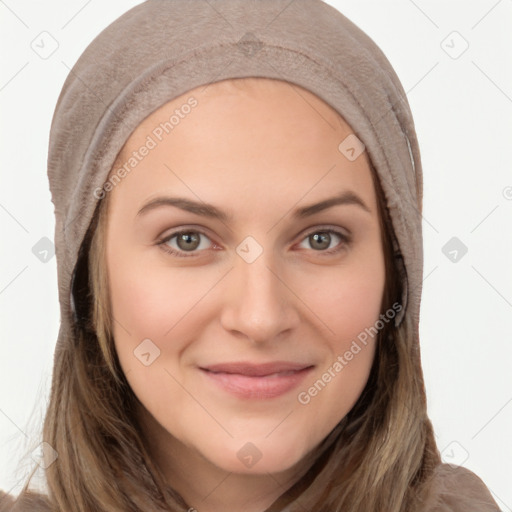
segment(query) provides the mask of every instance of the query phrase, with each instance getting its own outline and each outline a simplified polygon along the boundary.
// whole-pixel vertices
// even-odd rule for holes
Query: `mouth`
[[[223,363],[198,368],[208,379],[225,391],[239,398],[250,399],[266,399],[275,398],[291,391],[313,370],[314,365],[289,362],[273,362],[261,364],[254,364],[241,362]]]

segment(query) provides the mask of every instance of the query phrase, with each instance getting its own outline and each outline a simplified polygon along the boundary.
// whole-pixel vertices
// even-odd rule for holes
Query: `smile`
[[[200,368],[201,372],[223,390],[239,398],[248,399],[270,399],[283,395],[298,386],[313,369],[313,365],[303,365],[291,363],[269,363],[261,365],[254,365],[242,363],[230,363],[232,364],[215,365],[205,368]]]

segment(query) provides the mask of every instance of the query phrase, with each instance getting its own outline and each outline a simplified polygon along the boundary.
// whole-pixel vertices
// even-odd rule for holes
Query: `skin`
[[[276,80],[249,79],[244,87],[232,87],[228,82],[195,89],[156,110],[132,133],[117,161],[123,162],[146,141],[147,136],[193,95],[199,104],[111,191],[106,240],[106,253],[115,345],[123,371],[141,404],[139,416],[150,450],[171,485],[199,512],[264,511],[310,467],[308,456],[350,410],[366,385],[375,352],[373,339],[306,405],[299,403],[298,394],[312,386],[364,330],[379,319],[385,282],[385,268],[375,191],[366,152],[351,162],[337,147],[353,130],[327,104],[303,88]],[[307,362],[315,368],[294,390],[270,399],[245,399],[233,396],[206,378],[198,366],[229,361],[269,362],[278,360]],[[178,196],[209,203],[233,216],[228,222],[206,217],[166,205],[136,215],[145,203],[158,196]],[[367,205],[369,212],[354,204],[337,205],[298,220],[292,216],[295,209],[327,199],[344,190],[351,190]],[[174,236],[165,243],[189,257],[169,255],[158,242],[184,228],[200,236],[201,244],[190,252]],[[250,264],[235,251],[248,235],[255,239],[264,252]],[[133,353],[144,339],[150,339],[161,354],[147,367]],[[258,448],[262,458],[249,468],[236,455],[248,441]],[[326,227],[350,236],[349,243],[333,234],[324,249],[308,235],[324,233]]]

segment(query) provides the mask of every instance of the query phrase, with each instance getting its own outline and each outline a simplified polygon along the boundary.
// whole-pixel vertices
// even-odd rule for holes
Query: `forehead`
[[[195,88],[162,105],[142,121],[127,140],[122,151],[125,152],[138,145],[162,123],[171,120],[172,129],[177,128],[181,120],[192,118],[187,124],[198,125],[193,121],[201,116],[196,116],[198,109],[204,113],[213,110],[223,111],[221,118],[227,118],[228,111],[245,103],[248,107],[257,105],[262,114],[270,110],[273,118],[260,118],[269,126],[271,121],[275,121],[278,116],[282,118],[288,113],[288,118],[298,122],[299,115],[307,114],[307,120],[312,132],[320,127],[338,131],[347,134],[352,132],[350,126],[336,110],[310,91],[296,84],[281,80],[258,77],[245,77],[225,80],[204,85]],[[192,108],[188,106],[193,100],[197,105]],[[159,135],[167,135],[165,131]],[[222,120],[218,118],[216,124]]]
[[[259,207],[278,198],[292,204],[307,194],[304,203],[338,193],[348,188],[366,195],[366,204],[374,204],[372,178],[366,152],[351,162],[339,149],[340,143],[353,134],[351,128],[336,111],[311,92],[297,85],[277,80],[257,78],[245,78],[218,82],[193,89],[158,108],[139,125],[125,145],[115,165],[120,166],[129,161],[135,161],[136,168],[123,183],[123,187],[116,187],[115,195],[119,194],[119,188],[132,189],[129,196],[136,202],[163,191],[180,191],[212,203],[224,203],[228,194],[244,195],[258,203]],[[152,148],[139,162],[134,155],[148,143],[150,139]]]

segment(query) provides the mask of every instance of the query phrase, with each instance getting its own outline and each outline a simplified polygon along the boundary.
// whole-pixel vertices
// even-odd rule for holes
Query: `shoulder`
[[[474,473],[464,467],[444,463],[437,466],[434,472],[432,484],[424,512],[501,512],[498,506],[484,482]]]
[[[47,497],[43,494],[28,490],[24,492],[18,497],[14,497],[0,490],[0,512],[48,512],[52,510]]]

